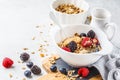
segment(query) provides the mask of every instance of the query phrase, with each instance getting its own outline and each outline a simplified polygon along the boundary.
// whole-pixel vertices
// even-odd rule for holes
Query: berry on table
[[[50,69],[52,72],[56,72],[57,71],[57,67],[54,65],[53,64],[50,68]]]
[[[85,37],[82,41],[81,43],[83,47],[90,47],[92,44],[92,42],[90,38],[89,37]]]
[[[71,52],[70,48],[65,47],[61,48],[66,51]]]
[[[38,75],[42,72],[41,71],[40,67],[37,66],[37,65],[33,65],[35,66],[32,66],[31,71],[33,74]]]
[[[67,75],[67,71],[66,68],[60,68],[59,71],[63,74]]]
[[[70,52],[74,52],[77,48],[77,43],[74,41],[72,41],[66,46],[72,51]]]
[[[20,55],[20,59],[25,62],[26,61],[30,58],[30,55],[27,53],[23,53]]]
[[[31,68],[33,66],[33,62],[30,62],[26,63],[27,67]]]
[[[2,65],[6,68],[10,68],[13,64],[14,63],[13,60],[7,57],[6,56],[3,60]]]
[[[31,77],[31,71],[27,70],[24,72],[25,77],[26,76],[27,77]]]
[[[87,34],[87,36],[93,39],[95,36],[95,32],[92,30],[90,30]]]
[[[89,73],[89,69],[84,67],[82,69],[81,67],[78,71],[78,75],[82,76],[83,77],[87,77]]]
[[[86,37],[86,33],[82,33],[81,32],[80,37]]]

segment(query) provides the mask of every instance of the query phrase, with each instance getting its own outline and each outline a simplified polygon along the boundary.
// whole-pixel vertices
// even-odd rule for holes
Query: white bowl
[[[54,29],[54,33],[52,33],[54,48],[55,46],[55,50],[57,50],[57,52],[59,55],[65,62],[74,67],[87,66],[94,63],[98,60],[104,55],[110,54],[113,49],[113,45],[109,42],[106,36],[100,29],[91,27],[88,25],[82,24],[78,24],[80,25],[70,25],[66,26],[61,29],[57,29],[56,32]],[[66,38],[74,35],[74,33],[80,33],[84,32],[86,33],[90,30],[96,31],[95,32],[97,36],[99,41],[102,48],[102,50],[98,52],[95,52],[87,54],[79,54],[68,52],[60,48],[60,47],[56,44],[62,41]],[[65,32],[65,35],[62,33]]]
[[[58,20],[60,24],[66,25],[67,24],[77,24],[84,23],[86,19],[88,10],[89,10],[89,6],[87,2],[84,0],[57,0],[53,1],[53,2],[51,6],[52,11]],[[84,12],[76,14],[68,14],[56,11],[55,8],[56,8],[61,4],[73,4],[80,8],[81,9],[85,10],[84,11]]]

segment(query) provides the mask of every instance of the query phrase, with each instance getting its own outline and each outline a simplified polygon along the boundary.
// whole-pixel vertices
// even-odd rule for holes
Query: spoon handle
[[[52,20],[58,25],[61,30],[60,32],[61,32],[62,39],[66,38],[66,33],[65,33],[63,28],[59,23],[57,19],[53,13],[54,12],[50,12],[49,15]]]
[[[49,15],[52,20],[62,29],[62,27],[59,23],[57,19],[53,13],[54,12],[50,12]]]

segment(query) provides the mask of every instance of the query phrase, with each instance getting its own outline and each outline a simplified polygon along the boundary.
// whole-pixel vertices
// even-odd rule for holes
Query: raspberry
[[[66,51],[71,52],[71,50],[69,48],[65,47],[61,48]]]
[[[82,43],[81,43],[83,47],[90,47],[92,44],[92,42],[89,37],[85,37],[82,41]]]
[[[10,68],[13,64],[14,63],[13,60],[12,60],[9,58],[5,57],[3,60],[2,65],[6,68]]]
[[[83,77],[87,77],[89,73],[89,69],[87,68],[83,68],[85,67],[81,68],[78,70],[78,75],[82,76]]]

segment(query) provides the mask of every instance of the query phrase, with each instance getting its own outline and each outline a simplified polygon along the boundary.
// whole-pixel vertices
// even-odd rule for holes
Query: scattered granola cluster
[[[85,33],[81,33],[80,35],[77,33],[74,34],[74,36],[67,38],[61,42],[57,44],[59,45],[58,46],[62,48],[64,50],[68,51],[69,52],[73,52],[79,54],[89,53],[93,52],[97,52],[101,50],[101,47],[99,42],[94,31],[92,30],[90,30],[87,34]]]
[[[59,59],[59,56],[53,55],[51,55],[53,56],[49,58],[50,65],[51,64],[55,64],[57,59]]]
[[[23,75],[24,73],[25,79],[23,76],[22,80],[27,80],[27,78],[31,78],[35,75],[38,75],[42,73],[40,72],[42,72],[40,67],[36,65],[32,62],[31,61],[30,56],[30,52],[33,56],[33,54],[39,53],[40,58],[42,58],[48,56],[47,52],[48,52],[46,47],[50,46],[49,45],[48,39],[45,38],[45,39],[43,37],[45,37],[43,34],[44,33],[42,29],[41,28],[45,26],[40,25],[42,26],[36,26],[36,28],[40,29],[39,32],[40,36],[41,36],[43,36],[41,39],[41,37],[40,38],[43,42],[42,44],[39,44],[39,46],[36,51],[32,51],[28,48],[27,47],[23,47],[22,50],[25,51],[21,54],[20,55],[20,59],[17,60],[17,63],[22,64],[21,70],[25,71],[24,72]],[[5,57],[2,62],[2,66],[7,69],[10,68],[14,69],[17,67],[13,64],[15,63],[16,65],[16,61],[12,60],[11,58]],[[8,74],[9,78],[14,78],[15,77],[13,73],[10,73]],[[51,64],[52,62],[54,65],[56,57],[52,58],[54,59],[49,59],[51,60]],[[34,36],[33,35],[32,39],[34,42],[37,38],[38,40],[38,37]],[[51,22],[50,26],[54,26],[53,22],[52,24]],[[19,55],[19,52],[16,53]],[[46,36],[48,37],[50,36],[48,35]],[[18,77],[15,78],[18,79]],[[28,53],[29,51],[29,55]],[[27,65],[24,65],[25,64]]]
[[[58,11],[64,13],[71,14],[75,14],[82,13],[84,10],[81,9],[72,4],[63,4],[59,5],[56,9]]]

